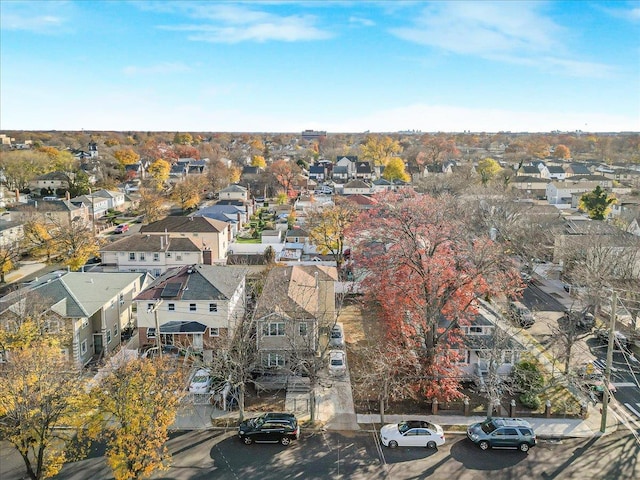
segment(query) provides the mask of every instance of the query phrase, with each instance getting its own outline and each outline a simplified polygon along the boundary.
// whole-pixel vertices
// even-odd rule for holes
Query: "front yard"
[[[364,305],[358,297],[346,300],[339,314],[338,321],[344,325],[348,362],[351,374],[353,397],[357,413],[379,413],[378,396],[379,388],[367,388],[358,381],[368,369],[370,360],[363,357],[366,346],[375,344],[382,338],[384,326],[380,321],[375,309],[368,305]],[[551,401],[552,416],[559,417],[577,416],[580,412],[580,402],[563,386],[550,380],[548,374],[545,379],[545,388],[540,395],[541,405],[538,409],[529,409],[519,403],[519,395],[505,395],[501,401],[501,408],[499,414],[508,416],[511,401],[516,400],[516,414],[522,416],[541,416],[545,414],[545,404],[547,400]],[[432,413],[431,401],[425,398],[420,400],[410,399],[389,402],[385,409],[386,414],[419,414],[428,415]],[[485,415],[487,410],[487,401],[481,393],[476,391],[473,386],[466,384],[462,391],[463,395],[469,400],[469,415]],[[438,414],[463,415],[464,411],[463,399],[455,402],[438,404]]]

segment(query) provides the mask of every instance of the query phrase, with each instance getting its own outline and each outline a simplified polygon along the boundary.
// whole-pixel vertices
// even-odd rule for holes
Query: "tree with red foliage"
[[[420,368],[421,376],[415,383],[416,393],[443,401],[449,401],[460,396],[456,363],[458,356],[456,349],[462,345],[459,327],[471,324],[478,312],[477,299],[512,293],[521,284],[518,271],[499,245],[484,237],[473,236],[463,222],[464,212],[453,197],[444,195],[436,198],[407,191],[396,193],[385,193],[377,196],[378,204],[376,208],[362,212],[347,232],[356,264],[368,272],[361,286],[381,307],[388,336],[404,346]]]
[[[174,145],[173,149],[178,158],[193,158],[199,161],[200,157],[200,153],[197,148],[193,147],[189,145]]]
[[[272,175],[283,188],[284,192],[289,195],[291,192],[294,180],[301,170],[299,166],[292,162],[280,159],[274,162],[267,168],[268,172]]]

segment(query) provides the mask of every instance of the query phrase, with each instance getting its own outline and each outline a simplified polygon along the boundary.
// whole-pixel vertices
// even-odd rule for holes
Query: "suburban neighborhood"
[[[124,388],[126,370],[128,389],[159,390],[162,401],[147,399],[153,415],[165,418],[160,432],[212,430],[239,435],[244,444],[265,441],[296,444],[308,432],[379,431],[378,442],[389,450],[401,445],[440,448],[461,433],[483,450],[502,445],[478,434],[483,419],[521,419],[521,424],[491,426],[519,432],[512,444],[523,452],[549,438],[594,438],[624,428],[640,429],[640,362],[640,175],[637,134],[589,135],[578,132],[548,135],[332,134],[307,130],[298,135],[214,135],[183,133],[147,139],[137,134],[126,149],[121,136],[102,132],[75,134],[82,148],[63,147],[62,138],[43,132],[12,132],[2,137],[0,251],[4,289],[0,301],[0,368],[9,389],[32,360],[53,375],[64,363],[64,382],[79,382],[86,405],[93,405],[94,389]],[[129,411],[125,397],[109,411],[96,406],[74,413],[88,422]],[[0,414],[16,428],[26,420],[13,414],[4,388]],[[30,359],[28,344],[41,341],[59,353]],[[72,429],[72,410],[49,421]],[[27,397],[33,408],[45,408],[36,397]],[[25,172],[26,159],[38,168]],[[51,378],[50,388],[64,388]]]

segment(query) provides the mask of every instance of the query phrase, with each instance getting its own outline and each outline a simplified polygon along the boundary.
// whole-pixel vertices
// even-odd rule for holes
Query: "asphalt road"
[[[268,480],[305,479],[401,480],[428,478],[465,480],[504,479],[573,479],[628,480],[640,478],[640,442],[625,429],[601,438],[550,441],[540,440],[538,446],[525,453],[514,450],[493,450],[482,452],[462,435],[448,435],[446,444],[436,451],[422,448],[399,448],[394,450],[380,447],[373,432],[306,432],[301,440],[288,447],[266,444],[246,446],[240,443],[233,432],[207,431],[176,432],[168,443],[174,459],[169,470],[156,473],[152,478],[165,480],[253,479]],[[82,461],[66,465],[56,478],[65,480],[112,479],[111,473],[99,451],[94,451],[91,457]],[[0,479],[5,480],[19,480],[24,470],[16,454],[7,455],[7,444],[2,442],[2,455],[0,459]]]
[[[523,292],[523,297],[522,299],[523,303],[533,311],[543,311],[564,312],[565,308],[562,303],[557,300],[554,296],[542,290],[536,283],[534,278]]]

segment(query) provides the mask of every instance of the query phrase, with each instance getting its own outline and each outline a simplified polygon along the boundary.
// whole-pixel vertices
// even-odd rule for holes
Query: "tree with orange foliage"
[[[419,157],[425,164],[434,164],[446,160],[450,156],[458,155],[459,153],[454,140],[440,135],[430,135],[428,134],[423,136],[421,140],[422,144],[422,153]]]
[[[567,159],[571,158],[571,154],[569,149],[567,146],[560,144],[555,147],[554,151],[554,155],[556,158]]]
[[[362,283],[364,290],[380,305],[389,337],[412,353],[422,375],[416,382],[416,394],[442,401],[448,401],[460,396],[455,364],[458,359],[456,349],[462,342],[458,327],[472,324],[478,311],[478,298],[490,298],[499,294],[511,294],[520,284],[519,273],[503,250],[487,236],[474,236],[463,222],[461,213],[453,197],[446,195],[436,198],[407,191],[399,193],[387,193],[377,196],[378,204],[375,208],[365,211],[351,224],[347,236],[356,265],[368,272]]]
[[[291,162],[282,159],[274,161],[268,168],[268,172],[272,174],[278,183],[283,187],[284,191],[288,194],[292,189],[293,182],[297,175],[302,170],[297,165]]]
[[[140,157],[133,149],[129,148],[121,148],[123,149],[116,150],[113,155],[120,165],[123,166],[135,164],[139,161]]]

